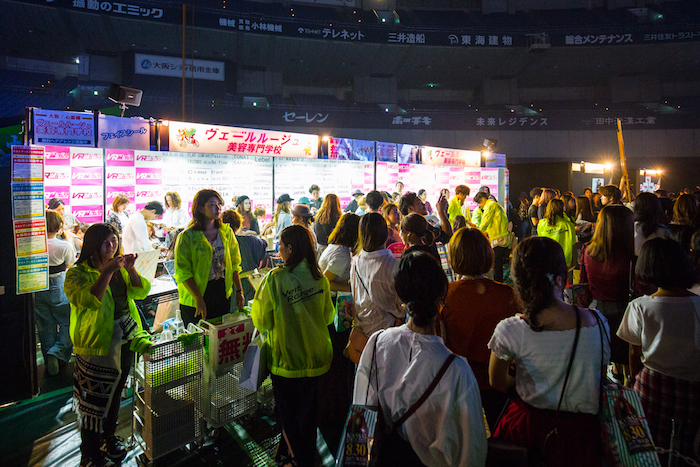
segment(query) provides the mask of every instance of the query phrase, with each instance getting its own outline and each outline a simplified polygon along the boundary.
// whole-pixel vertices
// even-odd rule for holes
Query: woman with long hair
[[[434,234],[428,227],[427,221],[422,215],[415,213],[410,213],[401,220],[400,231],[400,236],[406,248],[403,254],[416,250],[426,251],[440,262],[439,254],[434,243]]]
[[[351,291],[350,282],[350,272],[352,253],[357,246],[360,217],[353,213],[344,213],[337,223],[335,228],[328,238],[328,245],[321,254],[319,260],[319,265],[323,273],[328,279],[330,283],[330,289],[332,292],[341,291]]]
[[[582,245],[590,241],[593,235],[596,218],[593,212],[590,199],[586,196],[580,196],[576,198],[576,211],[574,220],[576,233],[578,240]]]
[[[163,215],[163,220],[168,230],[175,230],[179,228],[186,228],[190,220],[186,207],[182,207],[182,202],[178,192],[167,192],[164,197],[165,205],[165,212]]]
[[[477,382],[467,360],[462,357],[455,357],[436,333],[436,319],[441,302],[447,290],[448,282],[439,262],[425,252],[415,251],[402,257],[393,273],[396,292],[405,305],[409,315],[407,324],[374,333],[368,343],[359,363],[354,390],[354,403],[379,406],[378,417],[383,417],[382,421],[387,427],[396,424],[433,382],[442,367],[446,369],[432,393],[428,393],[426,401],[396,429],[399,437],[410,446],[398,451],[380,452],[379,465],[478,466],[483,466],[486,458],[487,441]]]
[[[390,203],[386,203],[382,205],[381,211],[383,216],[387,223],[388,233],[387,246],[396,243],[402,242],[400,234],[400,230],[401,214],[396,204]]]
[[[671,239],[655,238],[644,243],[634,272],[640,281],[656,288],[654,294],[641,296],[629,303],[616,334],[631,346],[629,357],[630,377],[634,384],[634,389],[639,393],[654,444],[661,447],[671,446],[682,455],[698,460],[697,437],[700,427],[700,356],[698,313],[700,308],[700,297],[687,290],[693,285],[695,277],[693,268],[683,248]],[[661,465],[666,465],[666,460],[662,458]]]
[[[327,195],[322,199],[322,203],[316,214],[313,228],[317,241],[317,254],[319,258],[323,251],[327,247],[329,240],[329,236],[335,227],[342,214],[339,198],[333,193]]]
[[[34,303],[37,332],[46,369],[49,375],[54,376],[60,371],[60,367],[66,364],[70,359],[72,351],[72,345],[69,332],[70,318],[70,304],[64,292],[65,271],[76,262],[76,254],[71,242],[57,238],[63,228],[63,220],[60,214],[52,210],[46,210],[46,219],[47,241],[49,260],[49,289],[34,293]]]
[[[510,286],[488,279],[483,276],[491,270],[494,260],[494,253],[489,241],[480,230],[472,228],[463,228],[456,231],[449,243],[450,261],[453,270],[458,276],[458,280],[450,283],[441,314],[444,325],[445,345],[454,352],[466,358],[475,374],[481,394],[482,404],[490,427],[495,427],[495,423],[508,397],[490,387],[488,379],[489,352],[487,344],[496,326],[502,320],[519,312],[514,291]]]
[[[581,267],[580,283],[587,283],[593,301],[590,308],[599,310],[607,319],[612,329],[617,329],[634,288],[633,274],[634,250],[634,214],[623,205],[610,205],[604,207],[599,214],[594,235],[590,243],[585,247]],[[611,361],[616,364],[612,373],[622,379],[622,366],[628,362],[628,344],[614,335],[611,342],[612,350]]]
[[[557,197],[557,193],[554,189],[548,188],[542,188],[542,192],[538,204],[538,218],[541,220],[545,215],[549,202]]]
[[[194,196],[192,207],[192,220],[188,228],[177,237],[175,253],[175,278],[178,284],[179,301],[182,319],[185,325],[198,321],[198,316],[205,320],[215,318],[230,312],[230,301],[234,285],[237,309],[242,310],[244,303],[244,293],[239,275],[241,260],[239,246],[232,229],[221,221],[223,200],[216,190],[202,189]]]
[[[634,205],[634,215],[635,219],[634,228],[634,251],[636,256],[639,256],[643,244],[647,241],[654,238],[668,238],[670,234],[670,230],[662,224],[663,214],[661,203],[658,197],[652,193],[642,192],[636,198]]]
[[[514,386],[518,397],[511,400],[493,431],[494,438],[506,440],[542,451],[544,466],[599,466],[601,462],[600,423],[598,418],[601,363],[605,364],[609,355],[607,341],[598,325],[598,320],[605,321],[601,314],[564,303],[563,293],[567,280],[567,267],[561,246],[549,238],[529,237],[518,245],[513,254],[511,273],[524,310],[522,314],[505,319],[498,324],[488,344],[490,351],[489,378],[491,386],[503,392]],[[545,447],[545,442],[554,428],[557,434]],[[515,365],[515,377],[511,376],[510,366]],[[607,324],[604,332],[609,333]]]
[[[75,266],[67,270],[64,289],[70,303],[70,335],[74,346],[75,360],[75,383],[73,407],[77,411],[81,435],[81,466],[106,465],[106,457],[116,461],[121,460],[127,455],[123,440],[115,435],[122,392],[134,358],[133,352],[146,353],[152,344],[146,331],[142,329],[141,320],[134,300],[145,299],[150,291],[150,283],[137,272],[134,266],[137,254],[122,255],[120,241],[116,227],[107,223],[96,223],[86,231],[80,257]]]
[[[673,208],[673,218],[670,225],[690,226],[694,229],[698,229],[698,208],[695,199],[692,195],[684,193],[682,194],[675,200]]]
[[[559,198],[564,204],[564,212],[570,221],[574,222],[576,218],[576,199],[572,195],[568,193],[563,193]]]
[[[563,201],[557,198],[550,200],[544,216],[537,225],[537,235],[553,239],[561,245],[565,255],[567,268],[571,268],[573,264],[573,249],[576,239],[575,227],[571,220],[566,216]]]
[[[274,227],[274,241],[276,245],[278,244],[280,235],[281,233],[287,226],[292,225],[292,220],[290,212],[290,204],[293,199],[287,194],[282,194],[277,200],[277,205],[273,216],[272,223]]]
[[[242,220],[241,231],[243,235],[254,232],[256,236],[260,234],[260,229],[258,221],[251,208],[251,202],[248,196],[242,195],[235,199],[235,208]]]
[[[279,252],[285,267],[272,269],[265,277],[256,292],[251,312],[253,323],[260,332],[267,332],[267,344],[270,350],[267,363],[272,376],[276,415],[293,458],[293,465],[313,466],[316,449],[318,378],[330,369],[333,353],[330,337],[327,326],[333,322],[334,310],[330,295],[329,283],[319,268],[310,231],[305,227],[294,225],[281,231]],[[286,445],[282,442],[278,454],[282,454]]]
[[[129,215],[126,210],[130,202],[128,197],[123,194],[117,194],[112,203],[112,209],[110,213],[106,218],[106,222],[114,225],[120,236],[122,233],[123,229],[127,224],[129,220]]]
[[[65,206],[64,201],[59,198],[53,198],[48,202],[47,207],[49,209],[54,210],[61,215],[64,221],[64,231],[69,232],[72,227],[78,223],[77,218],[71,213],[65,211]]]

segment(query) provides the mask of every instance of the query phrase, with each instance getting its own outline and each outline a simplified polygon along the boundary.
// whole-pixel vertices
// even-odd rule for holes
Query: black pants
[[[504,278],[503,268],[508,262],[510,254],[510,249],[503,247],[494,247],[494,280],[498,282],[503,282]]]
[[[113,436],[116,430],[121,400],[121,394],[133,364],[134,358],[134,353],[129,350],[129,342],[121,345],[121,353],[120,364],[121,374],[119,380],[117,381],[115,391],[103,423],[103,433],[98,433],[93,430],[81,428],[81,454],[85,457],[98,457],[100,454],[100,448],[105,438]]]
[[[313,466],[316,452],[316,441],[318,400],[318,385],[319,377],[287,378],[272,374],[273,390],[275,401],[275,412],[277,420],[281,425],[289,441],[295,459],[299,467],[308,467]]]
[[[203,298],[207,308],[206,320],[222,316],[230,312],[230,298],[226,298],[225,278],[214,280],[208,282]],[[186,328],[190,322],[196,324],[200,321],[200,317],[195,317],[196,307],[180,304],[181,317]]]

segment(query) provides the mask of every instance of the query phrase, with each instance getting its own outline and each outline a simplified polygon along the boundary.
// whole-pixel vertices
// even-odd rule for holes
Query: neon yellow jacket
[[[196,300],[184,285],[185,281],[190,278],[194,278],[197,287],[203,296],[207,287],[213,252],[212,248],[203,231],[189,227],[177,237],[175,252],[175,279],[178,284],[179,303],[187,306],[196,307]],[[224,223],[218,230],[224,247],[225,275],[226,298],[230,298],[233,288],[233,272],[241,272],[241,257],[238,243],[230,226]]]
[[[502,206],[495,201],[489,199],[486,203],[480,216],[477,216],[479,209],[476,210],[472,220],[482,232],[486,233],[491,241],[492,241],[505,236],[509,234],[508,229],[508,221],[507,216]]]
[[[290,271],[288,267],[274,269],[266,275],[256,293],[251,312],[253,323],[260,332],[268,331],[269,358],[268,367],[274,375],[290,378],[312,377],[322,375],[329,370],[333,356],[332,346],[327,326],[333,322],[335,312],[331,299],[328,279],[324,276],[319,280],[314,279],[305,259]]]
[[[111,289],[108,285],[101,301],[89,291],[101,275],[99,270],[91,267],[84,261],[67,270],[64,288],[65,293],[69,300],[71,309],[69,333],[74,346],[74,353],[80,355],[91,355],[104,356],[108,355],[112,337],[114,322],[114,301],[112,297]],[[128,272],[122,267],[119,271],[127,286],[127,294],[129,311],[130,315],[138,325],[138,333],[132,340],[132,351],[139,341],[148,338],[149,334],[141,328],[141,321],[134,300],[146,298],[150,290],[151,286],[149,281],[141,276],[141,287],[132,287]]]
[[[567,267],[571,267],[573,259],[573,245],[577,242],[574,224],[569,220],[568,216],[560,217],[558,216],[554,225],[550,226],[546,218],[541,219],[537,225],[537,235],[550,238],[556,241],[562,246],[565,256]]]
[[[450,201],[448,207],[448,217],[451,224],[455,223],[454,222],[454,218],[458,215],[462,215],[462,205],[456,195]]]

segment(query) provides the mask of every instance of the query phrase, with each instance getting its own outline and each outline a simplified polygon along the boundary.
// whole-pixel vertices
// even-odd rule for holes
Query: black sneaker
[[[105,438],[104,442],[100,449],[109,459],[116,461],[121,461],[126,457],[127,451],[126,447],[124,443],[124,439],[120,437],[112,435]]]
[[[81,458],[80,467],[113,467],[115,464],[111,461],[107,459],[103,454],[99,456],[93,457],[82,456]]]

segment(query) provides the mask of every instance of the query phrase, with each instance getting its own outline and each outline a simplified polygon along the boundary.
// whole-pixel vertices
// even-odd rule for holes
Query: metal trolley
[[[230,322],[214,324],[206,321],[200,321],[199,325],[203,330],[206,337],[205,345],[204,370],[204,392],[203,397],[204,417],[209,428],[213,429],[211,435],[216,435],[216,430],[225,424],[255,412],[258,408],[257,393],[238,386],[245,352],[251,340],[254,328],[250,317],[242,313],[234,315],[234,320]]]
[[[204,336],[201,332],[191,335],[188,343],[176,340],[165,341],[155,344],[149,354],[144,354],[137,364],[135,370],[134,406],[132,427],[134,434],[133,439],[143,449],[144,455],[139,460],[141,464],[152,464],[154,460],[191,443],[198,442],[203,438],[202,427],[203,409],[202,404],[204,356]]]

